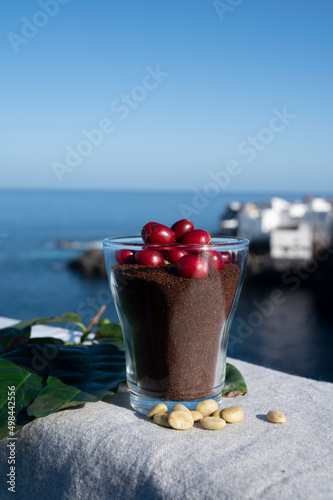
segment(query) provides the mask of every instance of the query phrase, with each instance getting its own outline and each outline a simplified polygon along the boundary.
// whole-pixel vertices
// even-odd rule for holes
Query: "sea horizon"
[[[0,186],[0,192],[9,192],[7,191],[24,192],[35,191],[40,192],[44,191],[58,193],[65,192],[93,192],[138,193],[146,194],[161,193],[194,194],[199,191],[203,191],[203,187],[198,187],[185,189],[155,188],[148,189],[134,188],[127,188],[117,187],[113,188],[97,187],[63,187],[33,186],[29,187],[11,186]],[[292,195],[305,196],[309,195],[318,196],[324,196],[329,197],[333,196],[333,190],[303,190],[285,189],[281,190],[265,189],[259,189],[255,190],[251,189],[238,189],[232,190],[221,188],[216,196],[239,194],[261,194],[259,195],[267,194],[267,196],[274,196],[274,192],[279,197],[285,194],[289,196]]]

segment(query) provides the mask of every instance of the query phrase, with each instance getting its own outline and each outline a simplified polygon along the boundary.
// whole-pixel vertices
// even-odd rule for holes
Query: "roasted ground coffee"
[[[138,383],[142,392],[148,395],[171,400],[184,400],[204,398],[215,392],[217,360],[226,323],[234,298],[240,277],[240,267],[235,264],[227,264],[222,271],[210,271],[205,279],[188,279],[178,276],[172,268],[145,266],[134,264],[113,265],[113,275],[117,284],[118,298],[118,305],[131,333],[129,348],[133,349]]]

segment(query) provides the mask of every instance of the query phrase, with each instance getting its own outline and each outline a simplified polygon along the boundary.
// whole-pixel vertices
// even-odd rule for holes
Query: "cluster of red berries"
[[[194,229],[194,224],[190,221],[186,219],[182,219],[173,224],[171,228],[156,222],[149,222],[142,228],[141,235],[144,243],[155,245],[154,250],[150,249],[144,249],[137,252],[124,249],[116,252],[116,259],[119,264],[124,264],[135,263],[148,266],[163,266],[166,261],[177,266],[177,271],[180,276],[188,278],[204,279],[208,274],[209,270],[222,270],[225,264],[231,263],[231,255],[226,252],[220,252],[212,250],[207,250],[207,247],[201,247],[197,245],[207,245],[211,242],[211,238],[208,232],[200,229]],[[172,246],[174,247],[162,246],[180,243],[180,247]]]

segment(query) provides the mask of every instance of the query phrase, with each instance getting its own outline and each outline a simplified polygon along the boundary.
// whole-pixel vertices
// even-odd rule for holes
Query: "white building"
[[[313,255],[313,233],[311,227],[307,224],[302,223],[297,228],[277,228],[272,231],[270,237],[270,254],[271,258],[276,259],[305,260],[310,260]]]
[[[238,219],[239,223],[238,227],[237,234],[248,238],[257,242],[269,242],[271,231],[281,225],[284,213],[289,209],[290,203],[280,198],[272,198],[271,200],[258,204],[245,204],[240,212],[239,210]]]
[[[229,212],[233,215],[224,219],[221,224],[222,229],[235,228],[236,235],[245,237],[256,243],[269,245],[271,257],[275,259],[294,259],[307,260],[312,258],[314,245],[329,245],[333,240],[333,204],[331,200],[319,198],[309,198],[304,201],[289,202],[280,198],[273,198],[266,202],[256,204],[252,203],[247,203],[241,206],[231,203]]]
[[[333,216],[332,203],[324,198],[314,198],[309,202],[308,207],[307,213],[305,215],[304,220],[312,227],[314,235],[314,242],[323,245],[328,244],[332,241],[333,231]]]

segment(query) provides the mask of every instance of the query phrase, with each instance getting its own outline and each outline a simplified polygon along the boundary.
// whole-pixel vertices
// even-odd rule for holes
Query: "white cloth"
[[[132,500],[239,500],[256,499],[283,500],[330,500],[333,496],[333,384],[293,376],[236,360],[229,359],[243,374],[250,392],[245,396],[223,400],[223,407],[235,405],[243,407],[245,420],[238,424],[229,424],[220,431],[206,431],[197,424],[190,431],[178,431],[158,426],[130,408],[127,386],[123,384],[117,394],[102,402],[86,404],[83,408],[65,410],[30,423],[16,434],[16,498],[20,500]],[[10,438],[0,441],[0,499],[14,498],[7,488],[9,468],[8,459]],[[287,424],[272,424],[266,421],[266,413],[273,408],[282,411],[287,417]],[[47,335],[62,336],[67,332],[57,328],[41,326],[35,328],[33,336]],[[0,317],[0,328],[16,322]]]

